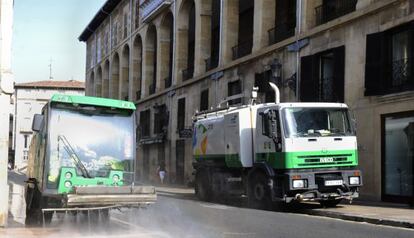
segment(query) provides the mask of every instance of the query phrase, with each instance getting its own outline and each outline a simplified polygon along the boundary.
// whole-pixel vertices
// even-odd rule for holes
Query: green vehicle
[[[30,146],[27,174],[26,201],[26,224],[32,225],[50,222],[54,212],[59,211],[83,212],[90,214],[99,214],[107,220],[110,208],[147,205],[156,202],[156,195],[154,186],[143,186],[135,183],[135,160],[136,152],[135,133],[136,129],[135,106],[132,102],[101,98],[82,96],[54,95],[44,107],[42,113],[34,115],[32,129],[35,133]]]

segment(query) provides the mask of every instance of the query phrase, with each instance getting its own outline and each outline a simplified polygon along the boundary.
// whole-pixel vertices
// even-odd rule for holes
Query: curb
[[[304,212],[306,213],[305,214],[316,216],[322,216],[339,219],[358,222],[364,222],[377,225],[381,225],[397,227],[405,228],[414,229],[414,223],[402,221],[387,219],[374,218],[361,216],[360,215],[356,215],[341,213],[329,211],[311,210],[308,210]]]

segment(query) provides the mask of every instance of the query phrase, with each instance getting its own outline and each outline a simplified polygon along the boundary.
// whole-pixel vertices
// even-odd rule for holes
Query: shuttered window
[[[345,47],[341,46],[333,49],[312,55],[303,57],[301,59],[301,74],[300,99],[304,102],[344,102],[344,81]]]
[[[414,76],[413,51],[414,27],[413,23],[408,23],[386,31],[367,35],[366,42],[365,84],[364,96],[370,96],[383,95],[392,93],[396,93],[410,90],[414,90]]]

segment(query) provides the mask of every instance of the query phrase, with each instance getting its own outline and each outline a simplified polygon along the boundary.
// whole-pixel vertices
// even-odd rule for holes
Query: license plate
[[[325,186],[338,186],[343,184],[343,180],[327,180],[329,181],[325,181]]]

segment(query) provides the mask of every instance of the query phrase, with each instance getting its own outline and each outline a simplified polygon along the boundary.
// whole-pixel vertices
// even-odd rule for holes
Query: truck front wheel
[[[318,203],[320,203],[322,207],[329,208],[335,207],[343,200],[341,199],[337,199],[335,200],[323,200]]]
[[[251,175],[249,180],[248,191],[248,201],[249,207],[259,209],[270,209],[272,204],[271,201],[271,196],[270,189],[268,183],[268,179],[266,175],[262,173],[256,173],[252,175]]]

